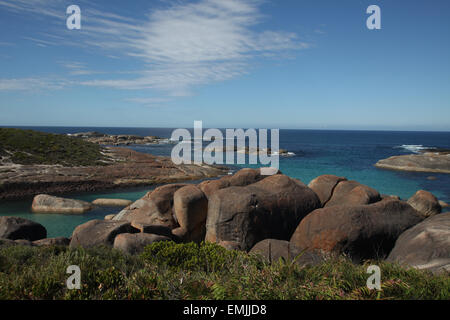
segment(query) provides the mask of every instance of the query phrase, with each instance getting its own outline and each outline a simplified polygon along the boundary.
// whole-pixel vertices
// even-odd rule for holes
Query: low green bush
[[[147,247],[141,255],[130,256],[108,247],[99,247],[90,249],[57,247],[0,246],[0,299],[256,299],[418,299],[450,299],[450,274],[434,275],[424,271],[409,269],[383,261],[368,261],[363,265],[356,265],[344,257],[332,259],[315,266],[301,267],[296,264],[280,260],[269,264],[259,257],[236,251],[229,251],[215,244],[209,243],[193,244],[178,244],[171,242],[157,242]],[[377,264],[381,270],[381,290],[369,290],[366,286],[368,275],[366,271],[369,264]],[[78,265],[81,271],[81,289],[69,290],[66,285],[67,277],[66,270],[69,265]]]
[[[100,165],[104,164],[107,159],[101,152],[101,148],[99,145],[85,141],[81,139],[61,134],[54,134],[35,131],[10,128],[0,128],[0,156],[5,157],[9,157],[13,163],[29,165],[34,164],[60,164],[66,166],[79,166]]]
[[[146,262],[167,267],[178,270],[204,271],[207,272],[220,272],[229,268],[238,258],[245,259],[254,263],[258,260],[253,257],[238,251],[230,251],[214,243],[204,242],[197,244],[193,242],[184,244],[178,244],[172,241],[165,241],[163,242],[157,242],[147,246],[141,256]]]

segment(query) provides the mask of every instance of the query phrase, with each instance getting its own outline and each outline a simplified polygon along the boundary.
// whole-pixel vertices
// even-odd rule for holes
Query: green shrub
[[[204,242],[197,244],[193,242],[184,244],[178,244],[172,241],[166,241],[162,242],[157,242],[147,246],[141,255],[144,260],[149,263],[165,266],[179,270],[186,270],[212,272],[219,272],[228,269],[235,261],[239,257],[245,257],[248,261],[252,260],[256,261],[256,259],[241,252],[228,250],[214,243]]]
[[[101,152],[101,148],[99,145],[85,141],[81,139],[60,134],[45,133],[31,130],[26,130],[11,128],[0,128],[0,156],[8,156],[10,153],[10,160],[15,163],[28,165],[33,164],[60,164],[66,166],[79,166],[102,165],[107,158]]]
[[[229,251],[215,244],[210,243],[194,244],[178,244],[171,242],[159,242],[148,246],[140,256],[130,256],[108,247],[99,247],[87,249],[77,248],[55,247],[0,246],[0,299],[250,299],[254,300],[267,299],[435,299],[450,300],[450,274],[437,275],[414,269],[407,269],[399,265],[380,261],[368,261],[363,265],[355,265],[349,259],[342,257],[331,259],[314,266],[303,267],[280,260],[271,264],[267,263],[255,256],[243,252]],[[366,270],[369,264],[377,264],[381,270],[381,290],[369,290],[366,286],[367,275]],[[65,282],[69,276],[66,272],[68,265],[78,265],[81,270],[81,290],[68,290]]]

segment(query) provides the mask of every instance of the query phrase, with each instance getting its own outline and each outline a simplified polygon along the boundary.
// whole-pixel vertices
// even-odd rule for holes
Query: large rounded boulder
[[[180,227],[173,229],[173,233],[186,242],[192,241],[197,242],[201,242],[204,238],[206,230],[205,227],[208,209],[208,201],[204,193],[196,185],[188,185],[177,190],[174,194],[174,211],[177,222]]]
[[[225,176],[219,179],[215,180],[209,180],[201,182],[198,186],[205,194],[208,199],[214,193],[218,190],[233,186],[246,186],[257,182],[262,180],[268,176],[263,174],[269,168],[261,168],[257,169],[251,168],[243,168],[237,172],[233,175]],[[275,173],[280,172],[277,170],[275,171],[271,170]]]
[[[444,213],[426,219],[420,223],[402,233],[396,242],[395,246],[388,256],[387,260],[389,261],[411,266],[420,269],[425,269],[435,273],[446,272],[450,272],[450,213]]]
[[[259,242],[253,246],[249,253],[252,254],[257,254],[263,256],[265,260],[271,263],[276,262],[281,259],[290,262],[294,262],[301,266],[307,266],[319,264],[319,263],[324,261],[324,258],[321,254],[313,252],[304,252],[288,241],[284,240],[272,239],[266,239]]]
[[[330,200],[332,195],[335,188],[339,182],[348,180],[344,177],[341,177],[333,175],[321,175],[311,181],[307,186],[314,191],[318,196],[321,202],[322,207]]]
[[[33,212],[38,213],[51,213],[74,214],[81,214],[86,212],[92,209],[93,205],[91,203],[79,200],[63,198],[44,194],[41,194],[34,197],[31,208]]]
[[[33,241],[42,239],[46,238],[47,234],[45,227],[40,224],[30,220],[18,217],[4,216],[0,218],[0,238],[12,240],[24,240]]]
[[[159,225],[166,226],[172,229],[178,227],[178,225],[174,217],[173,208],[173,197],[175,192],[187,184],[169,184],[157,188],[124,209],[115,216],[112,220],[115,221],[120,221],[122,220],[131,222],[142,223],[150,225]]]
[[[33,241],[33,244],[37,246],[68,246],[70,243],[70,239],[63,237],[57,237],[55,238],[49,238]]]
[[[325,203],[324,207],[329,207],[338,205],[342,205],[351,206],[369,204],[374,203],[381,200],[380,195],[377,190],[373,189],[356,181],[350,181],[344,180],[337,183],[332,192],[330,199]]]
[[[423,216],[404,201],[387,199],[374,204],[354,206],[335,206],[319,209],[312,212],[301,221],[291,239],[292,243],[301,249],[310,250],[318,250],[331,253],[348,255],[356,262],[366,259],[384,258],[391,250],[400,234],[423,220]]]
[[[442,209],[438,199],[431,193],[427,191],[423,190],[419,190],[410,198],[406,201],[414,208],[421,213],[426,217],[428,217],[440,213]]]
[[[123,233],[116,236],[114,241],[113,248],[120,250],[125,253],[130,254],[137,254],[143,251],[146,246],[156,242],[163,241],[169,241],[172,239],[165,236],[153,234],[143,233]]]
[[[315,209],[320,207],[320,201],[315,193],[300,181],[281,174],[276,174],[253,184],[243,187],[230,187],[216,191],[210,198],[208,205],[208,215],[206,225],[206,240],[211,242],[226,243],[228,247],[238,248],[242,250],[250,250],[255,243],[268,238],[288,240],[303,217]]]
[[[125,207],[133,203],[131,200],[121,199],[104,198],[100,198],[93,201],[92,200],[92,204],[98,206],[102,206],[121,207]]]
[[[122,233],[136,233],[140,231],[132,227],[130,222],[124,221],[98,220],[92,220],[76,227],[71,237],[70,247],[76,247],[80,246],[86,248],[97,246],[113,246],[114,241],[116,236]]]

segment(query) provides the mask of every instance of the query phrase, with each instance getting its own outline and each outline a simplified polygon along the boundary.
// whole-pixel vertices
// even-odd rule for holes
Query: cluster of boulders
[[[384,259],[435,272],[450,271],[450,213],[442,213],[438,199],[428,192],[421,189],[406,202],[395,196],[381,195],[374,189],[354,181],[331,175],[322,175],[311,181],[308,186],[279,172],[270,176],[262,175],[260,169],[243,169],[234,174],[196,184],[168,184],[155,189],[113,216],[109,216],[104,220],[93,220],[79,226],[73,231],[69,246],[90,247],[100,245],[111,246],[131,254],[141,252],[145,246],[157,241],[196,242],[207,241],[216,243],[227,248],[263,254],[270,262],[282,258],[304,265],[318,263],[329,256],[345,254],[355,262],[361,262],[367,259]],[[5,238],[4,233],[0,232],[0,238]]]

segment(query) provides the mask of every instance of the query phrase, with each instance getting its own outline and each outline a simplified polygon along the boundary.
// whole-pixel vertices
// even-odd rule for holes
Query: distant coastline
[[[106,147],[64,135],[44,134],[34,131],[0,129],[0,133],[3,139],[0,145],[0,200],[28,198],[37,194],[44,193],[61,194],[75,192],[89,192],[122,188],[144,186],[190,180],[196,180],[220,176],[228,173],[228,168],[223,166],[195,165],[174,165],[169,157],[156,156],[121,147]]]

